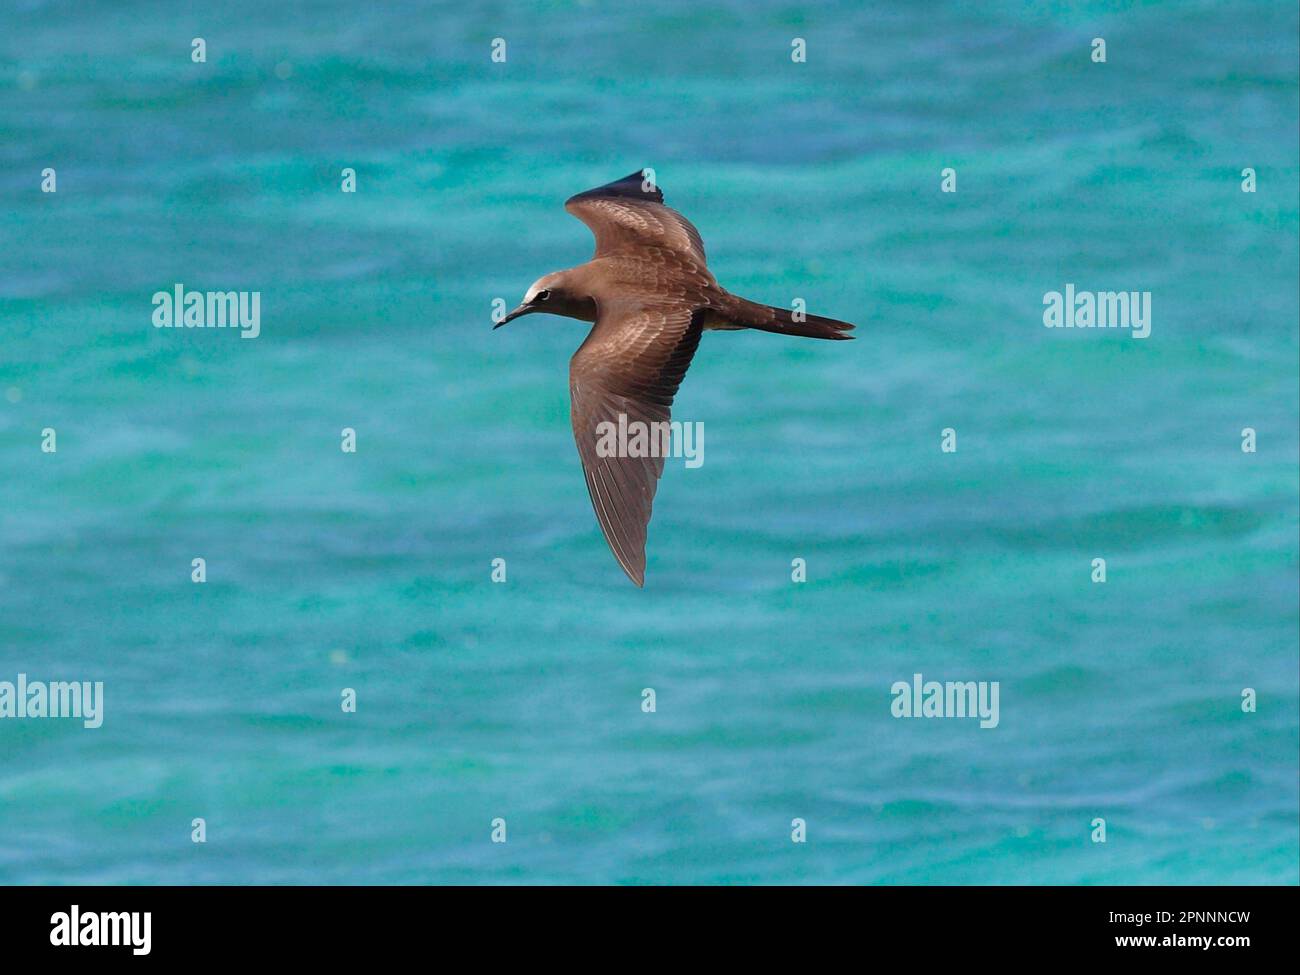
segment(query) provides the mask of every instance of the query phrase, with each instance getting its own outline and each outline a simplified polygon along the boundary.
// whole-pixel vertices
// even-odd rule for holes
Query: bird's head
[[[546,275],[536,281],[527,291],[521,304],[493,327],[497,328],[527,314],[542,312],[588,321],[595,321],[596,306],[593,299],[579,292],[567,272],[561,271]]]

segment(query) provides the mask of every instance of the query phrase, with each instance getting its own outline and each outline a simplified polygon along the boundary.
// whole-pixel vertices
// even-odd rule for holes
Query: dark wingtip
[[[629,579],[635,585],[639,588],[644,588],[645,571],[644,560],[640,565],[632,564],[626,561],[616,552],[615,553],[621,567]]]
[[[649,182],[649,192],[645,188],[648,182],[646,176],[647,170],[642,169],[634,172],[623,178],[593,189],[578,194],[570,198],[570,202],[578,200],[597,198],[619,198],[645,200],[663,204],[664,200],[662,192],[656,183]]]
[[[645,570],[643,565],[639,567],[624,564],[620,558],[620,566],[631,581],[639,588],[644,588],[644,582]]]

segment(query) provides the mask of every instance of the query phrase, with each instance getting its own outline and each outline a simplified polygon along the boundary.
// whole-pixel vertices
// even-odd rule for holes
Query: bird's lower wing
[[[644,584],[646,536],[658,481],[663,469],[663,445],[670,416],[672,401],[699,343],[702,317],[689,305],[655,298],[630,298],[611,303],[600,302],[597,320],[589,336],[570,361],[571,421],[594,510],[610,548],[626,573],[639,587]],[[639,445],[649,449],[650,456],[629,456]]]

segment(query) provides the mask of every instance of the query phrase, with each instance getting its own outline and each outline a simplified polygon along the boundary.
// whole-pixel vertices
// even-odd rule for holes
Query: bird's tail
[[[730,300],[722,313],[732,328],[748,328],[781,334],[831,340],[848,340],[854,338],[848,332],[856,328],[853,324],[833,319],[761,304],[729,295]]]

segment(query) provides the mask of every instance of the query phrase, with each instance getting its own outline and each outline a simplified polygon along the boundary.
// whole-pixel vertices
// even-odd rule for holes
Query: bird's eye
[[[549,299],[551,294],[549,290],[541,290],[535,295],[535,300],[539,302],[544,302]]]

